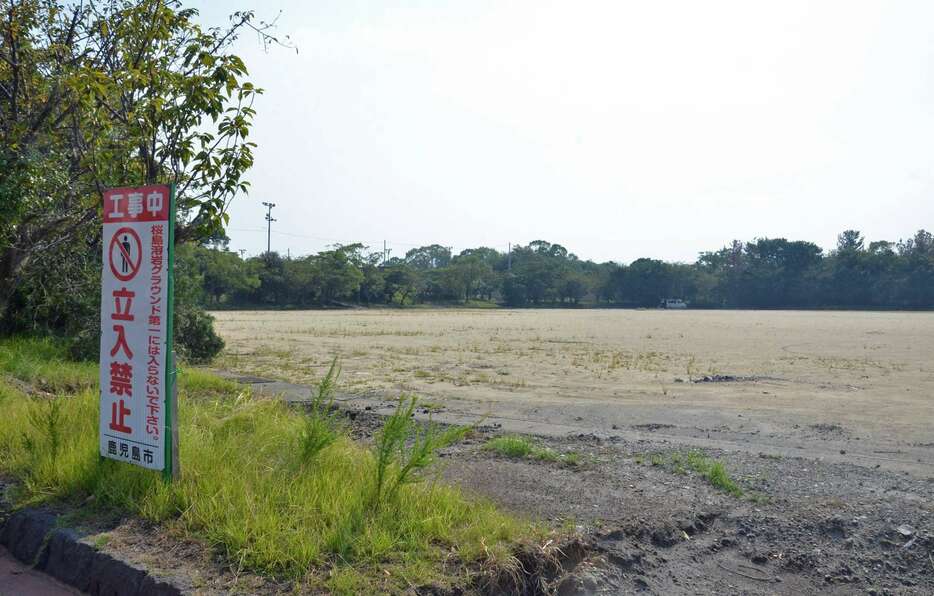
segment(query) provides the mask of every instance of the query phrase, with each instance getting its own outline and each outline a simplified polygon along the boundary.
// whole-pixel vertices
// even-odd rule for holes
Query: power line
[[[398,246],[403,246],[415,248],[440,243],[410,242],[392,240],[385,240],[351,239],[353,240],[317,236],[304,234],[300,234],[276,230],[272,232],[279,235],[305,239],[317,240],[336,243],[347,244],[359,242],[369,244],[378,245],[383,242]],[[253,232],[258,233],[265,232],[266,230],[251,228],[228,228],[228,231],[237,232]]]
[[[256,228],[226,228],[231,232],[267,233],[267,253],[270,249],[269,234],[273,233],[282,236],[333,243],[344,245],[356,243],[361,243],[369,247],[383,245],[382,258],[383,264],[387,262],[392,251],[391,246],[414,248],[434,245],[438,245],[448,249],[454,257],[455,247],[434,242],[410,242],[382,239],[378,240],[356,239],[352,240],[295,233],[277,230],[273,231]],[[511,243],[506,252],[511,262]]]

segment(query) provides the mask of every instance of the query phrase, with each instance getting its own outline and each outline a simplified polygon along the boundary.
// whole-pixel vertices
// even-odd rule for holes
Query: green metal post
[[[175,185],[171,184],[170,190],[168,222],[167,259],[167,294],[165,355],[166,372],[164,388],[165,424],[163,437],[165,444],[163,477],[166,482],[170,482],[179,477],[177,462],[177,441],[178,435],[177,420],[178,416],[177,409],[176,390],[177,374],[174,347],[174,240],[176,213]]]

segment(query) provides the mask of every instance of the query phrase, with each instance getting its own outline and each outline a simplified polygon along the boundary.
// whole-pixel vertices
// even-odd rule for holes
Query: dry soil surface
[[[934,470],[934,313],[772,311],[541,310],[358,310],[340,311],[216,312],[219,331],[228,344],[222,367],[243,374],[306,384],[320,378],[334,356],[341,356],[343,397],[361,404],[394,398],[403,392],[414,393],[444,410],[450,421],[458,422],[484,415],[507,430],[559,436],[571,433],[592,433],[634,440],[664,437],[688,446],[820,459],[931,476]]]
[[[448,480],[516,512],[551,521],[555,527],[576,526],[571,541],[562,545],[561,571],[543,579],[545,586],[562,594],[638,593],[675,594],[931,594],[934,584],[934,315],[920,313],[583,311],[362,310],[335,312],[218,312],[219,329],[229,345],[222,366],[256,390],[301,403],[336,354],[343,364],[341,407],[347,411],[360,440],[368,441],[401,392],[418,393],[424,400],[417,417],[448,423],[478,423],[477,431],[469,441],[444,451],[439,471]],[[557,454],[573,453],[576,464],[503,457],[482,448],[490,438],[506,432],[526,432]],[[696,449],[723,464],[743,495],[726,494],[699,474],[676,469],[672,459]]]

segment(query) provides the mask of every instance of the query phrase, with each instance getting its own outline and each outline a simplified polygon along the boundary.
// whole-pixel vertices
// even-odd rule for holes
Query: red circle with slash
[[[109,259],[111,271],[118,280],[126,282],[131,280],[138,272],[141,264],[142,248],[142,244],[139,236],[132,228],[124,227],[117,230],[112,237],[109,248]],[[135,261],[131,256],[130,251],[118,240],[122,234],[124,238],[131,237],[137,248]],[[115,248],[129,269],[129,273],[121,273],[114,262]]]

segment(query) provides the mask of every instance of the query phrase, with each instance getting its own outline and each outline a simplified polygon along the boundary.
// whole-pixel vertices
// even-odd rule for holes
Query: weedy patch
[[[370,448],[354,442],[332,413],[333,388],[340,370],[336,361],[320,383],[308,415],[278,400],[253,396],[248,388],[192,370],[182,375],[180,397],[181,480],[167,485],[157,473],[98,457],[98,397],[95,385],[53,397],[32,397],[1,379],[5,374],[30,383],[62,364],[54,350],[0,340],[0,473],[17,481],[12,497],[17,505],[64,502],[101,512],[136,515],[215,546],[234,568],[295,581],[300,589],[338,593],[402,592],[412,585],[449,586],[479,569],[495,574],[523,542],[539,538],[543,531],[498,509],[489,501],[468,499],[457,488],[438,482],[422,482],[437,450],[462,437],[463,429],[444,430],[416,424],[411,417],[418,400],[404,397]]]
[[[740,486],[729,474],[722,462],[712,458],[697,449],[688,451],[677,451],[666,454],[653,454],[650,459],[650,463],[654,466],[659,466],[678,474],[685,474],[692,472],[703,478],[712,486],[738,498],[743,496],[744,492]]]
[[[18,338],[9,338],[0,342],[0,373],[24,383],[41,392],[77,392],[97,385],[98,368],[96,363],[70,361],[64,346],[50,339]]]
[[[580,455],[574,452],[560,453],[550,448],[541,446],[529,438],[517,435],[508,435],[491,439],[482,446],[483,450],[493,452],[505,457],[516,459],[522,459],[526,458],[549,462],[564,464],[570,466],[578,466],[582,464],[582,459]]]
[[[242,385],[232,380],[222,378],[205,370],[183,366],[179,368],[178,383],[180,392],[185,396],[197,399],[214,396],[234,395],[246,389]]]
[[[96,550],[100,550],[106,547],[110,542],[112,538],[109,534],[103,533],[95,537],[93,541],[93,545]]]

